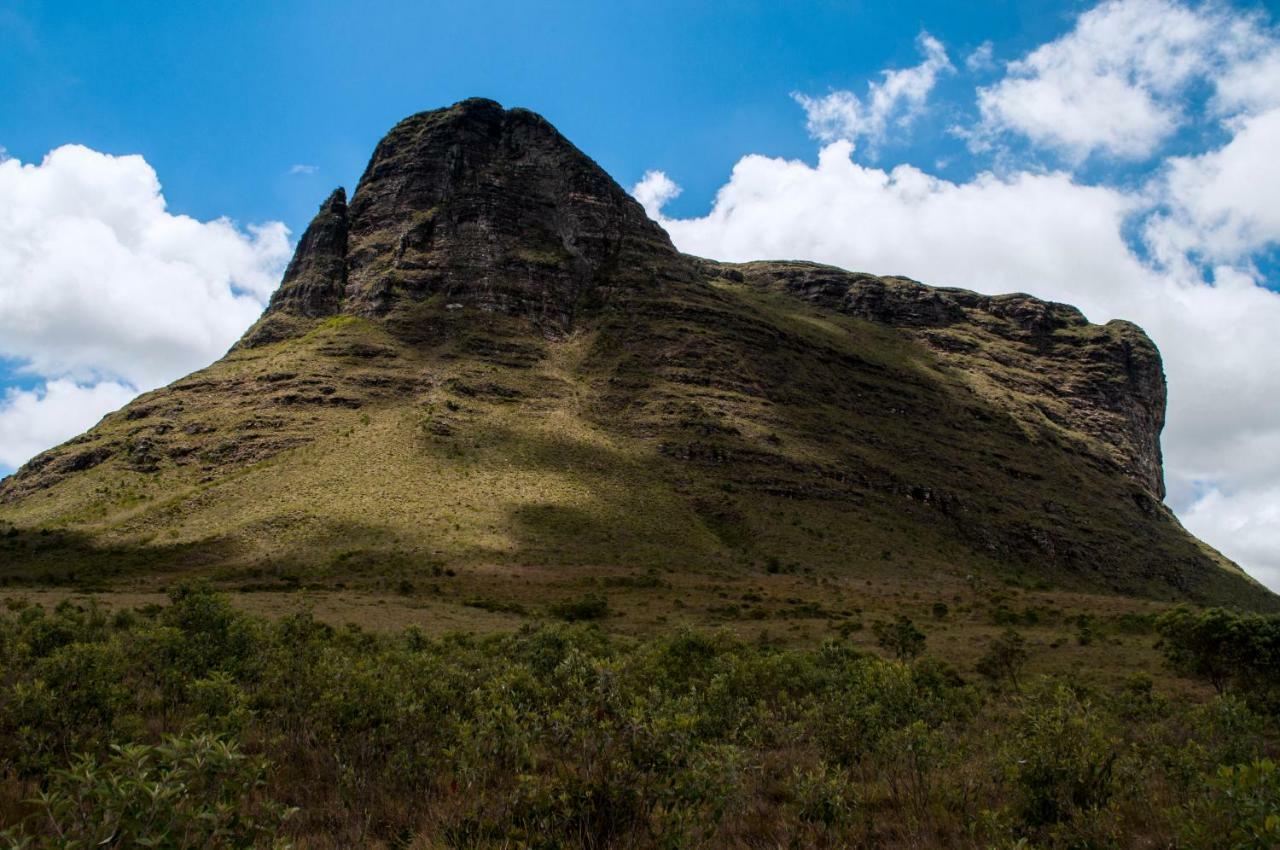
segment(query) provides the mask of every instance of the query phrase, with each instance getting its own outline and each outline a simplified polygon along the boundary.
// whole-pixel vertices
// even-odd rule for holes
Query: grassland
[[[570,573],[558,567],[445,567],[425,574],[405,569],[384,569],[324,580],[299,574],[213,569],[202,574],[240,611],[277,620],[304,612],[331,626],[388,634],[412,627],[437,638],[453,633],[498,634],[556,621],[555,606],[591,597],[605,600],[607,613],[594,622],[602,629],[623,637],[650,638],[686,629],[720,633],[743,641],[811,648],[836,638],[861,651],[879,652],[871,624],[906,614],[926,632],[930,654],[970,673],[992,639],[1013,623],[1028,639],[1030,672],[1070,676],[1100,685],[1115,684],[1134,674],[1148,675],[1180,692],[1203,695],[1205,691],[1164,671],[1151,622],[1167,606],[1149,600],[1022,587],[1012,584],[902,573],[887,562],[878,574],[850,580],[783,571],[744,577],[729,569],[701,574],[653,569],[638,571],[582,567]],[[165,603],[167,592],[193,577],[192,573],[134,579],[109,592],[68,587],[9,589],[5,597],[16,604],[35,603],[51,609],[64,602],[96,606],[107,612]]]

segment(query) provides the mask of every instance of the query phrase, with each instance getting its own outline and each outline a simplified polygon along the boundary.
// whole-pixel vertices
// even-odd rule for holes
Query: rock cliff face
[[[1030,425],[1044,420],[1093,439],[1123,470],[1159,500],[1165,496],[1160,439],[1166,404],[1166,387],[1159,351],[1139,326],[1116,320],[1104,326],[1092,325],[1077,308],[1020,294],[986,296],[966,290],[929,287],[905,278],[881,278],[813,264],[772,262],[741,265],[706,264],[710,274],[737,273],[753,286],[774,288],[831,310],[900,329],[936,353],[946,363],[986,378],[1005,406]]]
[[[632,198],[537,114],[473,99],[407,118],[380,142],[349,203],[340,188],[322,204],[265,314],[223,360],[112,413],[88,433],[43,454],[0,484],[0,577],[14,580],[68,570],[97,575],[205,565],[228,571],[418,570],[457,567],[615,565],[750,571],[772,564],[849,575],[998,575],[1074,588],[1275,608],[1278,600],[1183,530],[1164,505],[1159,443],[1165,388],[1158,352],[1140,329],[1123,321],[1093,326],[1074,308],[1021,295],[991,297],[804,263],[723,264],[682,255]]]
[[[349,227],[349,217],[345,191],[341,188],[334,191],[324,203],[300,240],[280,286],[274,294],[267,310],[267,315],[284,314],[310,318],[336,315],[340,309],[347,284],[347,250]]]
[[[249,340],[250,344],[272,339],[279,314],[311,317],[333,315],[385,316],[401,306],[431,299],[526,318],[549,331],[568,331],[579,311],[599,306],[616,288],[653,286],[654,277],[633,272],[681,262],[666,233],[646,216],[641,206],[540,116],[523,109],[506,110],[492,101],[472,98],[447,109],[417,114],[400,122],[378,145],[347,210],[340,190],[326,202],[304,236],[278,296]]]

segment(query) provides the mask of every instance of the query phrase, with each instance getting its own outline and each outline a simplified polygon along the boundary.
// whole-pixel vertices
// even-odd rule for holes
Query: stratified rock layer
[[[881,278],[810,263],[763,262],[740,265],[707,264],[712,273],[735,268],[753,286],[772,287],[838,312],[901,329],[958,368],[986,376],[1009,410],[1031,425],[1043,419],[1095,439],[1123,470],[1159,499],[1165,496],[1160,438],[1166,408],[1166,386],[1159,352],[1146,334],[1133,323],[1113,320],[1104,326],[1092,325],[1077,308],[1020,294],[988,296],[961,289],[929,287],[905,278]]]
[[[279,288],[274,294],[268,309],[269,314],[280,312],[311,318],[336,314],[341,306],[347,279],[347,252],[349,220],[345,191],[339,187],[329,196],[301,238]]]
[[[1023,295],[989,296],[802,263],[719,263],[681,255],[635,201],[540,116],[472,99],[405,119],[380,142],[349,204],[339,189],[320,207],[266,313],[223,360],[112,413],[89,432],[34,459],[0,485],[0,524],[10,524],[9,578],[75,569],[84,574],[204,565],[260,571],[439,570],[441,565],[646,566],[673,569],[759,570],[767,564],[850,575],[998,575],[1074,588],[1275,608],[1277,599],[1188,533],[1164,506],[1159,441],[1166,391],[1158,352],[1141,330],[1125,321],[1092,326],[1076,309]]]
[[[268,309],[262,325],[276,324],[277,314],[310,316],[339,315],[383,316],[406,304],[432,299],[530,319],[548,331],[568,331],[579,312],[599,306],[616,289],[652,286],[654,265],[682,263],[665,232],[647,217],[639,204],[540,116],[523,109],[506,110],[492,101],[472,98],[447,109],[417,114],[401,122],[379,143],[355,193],[348,214],[339,190],[322,208],[300,243],[279,296]],[[248,337],[253,342],[276,338],[261,327]]]

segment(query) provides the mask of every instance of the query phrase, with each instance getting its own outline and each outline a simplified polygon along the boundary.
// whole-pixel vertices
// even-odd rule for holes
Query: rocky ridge
[[[985,376],[1007,407],[1031,426],[1046,419],[1067,431],[1087,435],[1125,471],[1159,500],[1165,496],[1160,440],[1166,405],[1166,387],[1159,351],[1140,327],[1119,319],[1102,326],[1091,324],[1077,308],[1020,293],[988,296],[961,289],[931,287],[906,278],[868,275],[810,263],[750,263],[736,266],[703,262],[710,275],[737,274],[754,286],[775,288],[831,310],[900,329],[958,369]]]

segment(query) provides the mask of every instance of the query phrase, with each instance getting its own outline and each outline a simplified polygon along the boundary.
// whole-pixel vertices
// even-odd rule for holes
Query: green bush
[[[1166,660],[1176,672],[1208,681],[1219,694],[1233,688],[1250,698],[1273,709],[1280,705],[1280,615],[1267,616],[1238,614],[1218,608],[1197,612],[1183,606],[1163,613],[1156,622]]]
[[[1023,636],[1012,628],[1007,628],[1003,633],[992,640],[987,650],[977,663],[976,668],[977,672],[993,681],[1007,680],[1016,689],[1020,687],[1020,674],[1029,657]]]
[[[1108,804],[1116,788],[1115,767],[1119,752],[1106,720],[1090,701],[1082,698],[1069,688],[1059,685],[1032,697],[1017,721],[1012,744],[1006,756],[1007,768],[1019,792],[1018,813],[1022,823],[1033,828],[1058,824],[1082,816],[1092,816]]]
[[[112,747],[109,757],[79,756],[69,768],[54,771],[36,801],[34,837],[25,839],[12,832],[6,837],[18,847],[78,850],[100,847],[227,848],[281,847],[275,836],[292,811],[263,798],[265,762],[244,755],[235,744],[202,734],[194,737],[174,737],[157,746],[137,744]]]
[[[318,846],[647,848],[713,846],[1018,846],[1069,848],[1170,846],[1198,819],[1224,834],[1266,808],[1270,785],[1250,778],[1244,788],[1208,786],[1201,779],[1222,764],[1251,763],[1279,744],[1273,719],[1235,692],[1199,704],[1144,677],[1091,693],[1060,677],[1006,691],[972,687],[955,669],[921,653],[924,637],[906,617],[876,628],[895,660],[861,652],[846,638],[800,649],[772,640],[687,630],[647,637],[613,635],[593,623],[531,623],[510,634],[429,636],[419,628],[389,635],[324,625],[305,612],[271,622],[238,613],[205,587],[176,591],[171,603],[107,619],[90,606],[0,610],[0,817],[20,811],[21,800],[43,794],[38,813],[8,835],[17,846],[54,847],[53,817],[67,835],[102,840],[85,812],[99,809],[117,822],[143,823],[138,790],[144,781],[164,799],[152,832],[189,818],[224,831],[207,846],[265,845],[277,831]],[[213,751],[214,736],[244,741],[271,762]],[[301,808],[287,823],[264,791],[275,798]],[[164,790],[181,782],[196,790],[181,799]],[[1020,645],[1007,633],[996,640],[1016,656]]]
[[[789,793],[798,817],[803,822],[820,824],[826,828],[840,830],[853,824],[859,807],[858,790],[849,772],[820,761],[816,765],[806,768],[796,768],[792,774]]]
[[[914,624],[912,620],[903,615],[898,615],[892,623],[877,621],[873,623],[872,630],[876,637],[878,646],[892,653],[898,660],[907,660],[917,657],[924,652],[926,637]]]
[[[552,604],[549,608],[552,615],[567,622],[572,622],[601,619],[609,615],[609,607],[606,599],[599,596],[587,596],[577,599],[567,600]]]
[[[1280,846],[1280,771],[1274,761],[1264,759],[1245,764],[1221,767],[1215,775],[1206,778],[1202,796],[1187,807],[1184,833],[1189,846],[1195,850],[1272,850]]]

